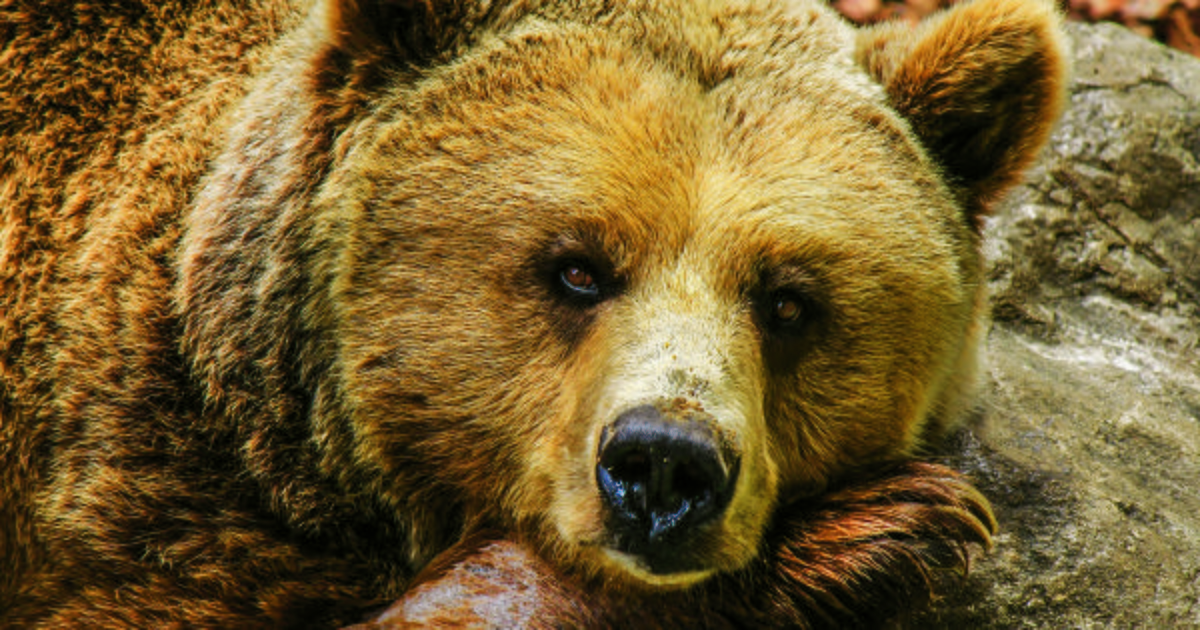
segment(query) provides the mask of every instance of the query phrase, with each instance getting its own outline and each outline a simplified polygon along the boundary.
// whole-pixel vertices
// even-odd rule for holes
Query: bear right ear
[[[887,23],[861,30],[856,51],[857,62],[885,87],[891,105],[908,120],[917,136],[957,189],[974,223],[1008,187],[1018,182],[1047,139],[1065,100],[1067,63],[1060,17],[1050,0],[970,0],[930,18],[914,28],[902,23]]]

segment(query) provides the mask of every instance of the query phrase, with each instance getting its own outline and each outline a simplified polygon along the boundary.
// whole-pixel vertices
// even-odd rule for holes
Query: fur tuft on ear
[[[1006,189],[1016,183],[1043,146],[1063,107],[1068,66],[1060,15],[1048,0],[971,0],[932,17],[914,28],[902,23],[889,23],[863,29],[858,36],[857,61],[886,88],[892,106],[908,120],[917,136],[958,189],[972,220],[977,220]]]
[[[492,3],[455,0],[322,0],[316,7],[317,46],[310,77],[314,91],[325,100],[323,110],[329,121],[343,121],[370,99],[372,91],[393,77],[418,67],[436,63],[439,57],[451,55],[471,34],[477,23],[485,18]]]
[[[446,45],[452,30],[447,25],[454,22],[460,3],[435,0],[326,0],[323,4],[325,23],[332,47],[355,59],[395,58],[418,63],[430,58]]]

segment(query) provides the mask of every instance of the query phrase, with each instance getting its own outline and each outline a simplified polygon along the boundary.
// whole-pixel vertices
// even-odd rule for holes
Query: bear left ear
[[[971,0],[934,16],[914,28],[902,23],[887,23],[864,29],[858,35],[856,60],[884,86],[893,107],[908,120],[917,136],[961,193],[971,219],[978,220],[992,202],[1017,181],[1044,144],[1065,100],[1067,63],[1061,19],[1051,2],[1044,0]]]
[[[310,76],[316,92],[324,98],[325,112],[332,121],[344,121],[368,102],[372,91],[400,73],[435,62],[440,57],[457,49],[494,7],[495,3],[460,0],[321,0],[318,4],[316,54]]]
[[[448,45],[456,29],[452,28],[464,15],[464,3],[451,0],[323,0],[324,21],[332,47],[355,59],[390,58],[418,63],[431,57]]]

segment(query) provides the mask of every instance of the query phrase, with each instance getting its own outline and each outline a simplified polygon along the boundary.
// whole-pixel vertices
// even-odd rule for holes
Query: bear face
[[[856,34],[823,6],[671,3],[613,8],[584,2],[483,5],[335,2],[321,5],[242,108],[230,143],[198,197],[183,245],[180,301],[195,371],[207,379],[209,400],[230,419],[256,409],[262,432],[297,431],[308,436],[318,474],[381,501],[407,525],[416,567],[435,554],[448,512],[467,529],[481,522],[521,533],[557,561],[640,588],[688,583],[747,564],[778,506],[810,497],[844,474],[910,455],[959,410],[972,386],[981,310],[978,215],[1040,147],[1061,100],[1062,66],[1054,12],[1045,5],[980,1],[911,33],[887,27]]]
[[[532,44],[518,35],[503,43],[508,59],[462,60],[438,82],[437,94],[407,96],[408,107],[421,107],[423,98],[463,108],[436,119],[399,117],[364,157],[347,161],[347,186],[365,197],[348,211],[336,185],[329,212],[356,214],[345,219],[357,259],[339,284],[346,391],[356,396],[352,410],[383,471],[412,447],[404,418],[429,412],[432,422],[484,424],[477,440],[452,439],[447,453],[417,453],[420,461],[458,461],[464,441],[480,445],[470,461],[493,461],[499,449],[515,464],[475,472],[460,485],[519,507],[521,515],[548,515],[561,538],[585,548],[608,549],[613,542],[596,476],[602,435],[629,411],[648,406],[683,423],[708,422],[725,448],[719,466],[739,469],[725,517],[685,543],[698,549],[693,570],[736,566],[753,554],[757,535],[780,494],[817,490],[829,475],[903,453],[912,446],[937,385],[959,353],[972,312],[975,283],[968,227],[945,220],[961,214],[929,174],[922,181],[905,170],[922,159],[912,144],[881,152],[899,130],[874,129],[862,113],[736,102],[744,87],[732,80],[707,93],[648,64],[611,59],[631,54],[622,50],[579,50],[577,75],[564,73],[562,58],[583,47],[588,33],[552,39],[540,33]],[[522,81],[501,96],[471,94],[464,82],[495,83],[520,60]],[[815,116],[825,120],[827,138],[816,142],[802,131]],[[493,423],[503,418],[505,443],[495,444]],[[566,89],[570,85],[603,86],[594,95]],[[774,111],[773,134],[759,123]],[[468,218],[447,207],[475,208]],[[396,396],[421,398],[419,409]]]

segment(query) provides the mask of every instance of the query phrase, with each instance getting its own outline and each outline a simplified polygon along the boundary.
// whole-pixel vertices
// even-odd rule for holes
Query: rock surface
[[[1200,62],[1110,25],[1070,25],[1076,64],[1068,111],[1027,183],[1008,198],[988,227],[994,323],[990,336],[989,377],[978,425],[960,433],[946,456],[973,477],[993,503],[1002,528],[994,550],[977,561],[964,585],[910,625],[916,628],[1200,628],[1200,301]]]

